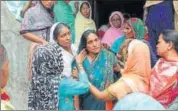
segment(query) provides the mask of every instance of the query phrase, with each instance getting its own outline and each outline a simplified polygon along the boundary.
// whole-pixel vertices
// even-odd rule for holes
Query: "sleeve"
[[[83,70],[79,72],[79,81],[69,78],[65,78],[61,80],[60,85],[60,90],[61,88],[60,92],[60,95],[70,96],[83,94],[87,92],[88,92],[89,88],[88,81],[89,81],[87,76],[84,70]]]
[[[125,37],[121,37],[123,38],[117,38],[119,39],[115,40],[113,44],[111,45],[110,50],[115,53],[119,53],[120,51],[121,46],[125,39]]]
[[[35,22],[35,18],[34,20],[32,16],[33,15],[35,14],[32,14],[30,9],[28,10],[26,11],[28,12],[26,12],[23,20],[22,21],[20,32],[20,34],[24,34],[29,32],[33,32],[31,31],[35,28],[32,27],[34,22]]]

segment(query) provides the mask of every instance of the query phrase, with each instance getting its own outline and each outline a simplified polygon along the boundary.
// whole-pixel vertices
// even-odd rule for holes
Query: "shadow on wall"
[[[29,54],[28,49],[29,51],[29,42],[22,37],[19,33],[20,28],[20,24],[19,22],[15,20],[15,18],[9,11],[4,1],[2,1],[1,4],[1,42],[7,50],[7,52],[9,60],[9,78],[8,83],[5,89],[9,95],[10,96],[12,105],[14,106],[16,110],[27,110],[28,89],[29,84],[28,86],[27,69],[27,59]]]

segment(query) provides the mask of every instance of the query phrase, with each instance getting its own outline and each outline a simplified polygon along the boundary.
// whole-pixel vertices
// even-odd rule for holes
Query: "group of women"
[[[42,0],[33,7],[27,10],[23,19],[20,33],[28,40],[32,41],[32,46],[30,50],[29,62],[30,84],[28,102],[28,106],[29,110],[73,110],[77,109],[92,110],[104,110],[113,104],[115,104],[114,109],[128,110],[129,108],[136,109],[168,109],[174,107],[173,109],[178,107],[173,103],[177,101],[178,91],[178,32],[171,30],[166,30],[162,31],[157,35],[158,41],[157,48],[153,50],[152,44],[145,40],[146,32],[144,24],[142,20],[138,18],[130,18],[129,20],[125,20],[122,13],[118,11],[113,12],[109,18],[110,27],[106,31],[103,37],[99,38],[96,31],[96,27],[94,22],[91,18],[92,13],[90,4],[86,1],[79,3],[78,14],[73,15],[71,7],[68,6],[69,1],[44,1]],[[122,75],[116,82],[114,81],[116,73]],[[126,106],[126,102],[135,100],[134,104],[131,102]],[[157,60],[157,55],[161,57]],[[116,105],[115,101],[119,101]]]

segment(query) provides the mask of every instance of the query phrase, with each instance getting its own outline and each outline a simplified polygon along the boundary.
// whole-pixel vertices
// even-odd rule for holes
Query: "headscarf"
[[[122,37],[124,33],[123,32],[124,17],[123,16],[121,12],[117,11],[113,12],[110,16],[109,19],[111,26],[106,32],[101,42],[106,44],[110,47],[116,39]],[[116,14],[120,17],[121,21],[121,27],[119,28],[115,28],[113,25],[111,20],[114,15],[116,15]]]
[[[124,66],[124,68],[121,72],[124,78],[124,76],[125,76],[133,80],[136,85],[137,83],[136,87],[140,87],[139,84],[140,81],[136,81],[139,79],[140,79],[145,82],[143,83],[145,84],[144,87],[142,87],[144,92],[147,93],[149,88],[149,82],[151,70],[150,57],[150,52],[149,48],[146,44],[141,41],[135,39],[130,42],[128,42],[129,44],[127,50],[126,58],[126,62]],[[132,89],[134,90],[135,86],[133,83],[133,87],[130,83]]]
[[[60,81],[62,77],[62,72],[64,67],[63,64],[63,60],[61,51],[60,46],[56,43],[49,43],[48,45],[42,46],[37,47],[34,53],[32,61],[32,76],[30,88],[29,90],[28,107],[29,110],[57,110],[58,108],[59,103],[58,100],[59,100],[58,95],[58,89]]]
[[[53,34],[56,27],[60,22],[55,22],[57,23],[53,24],[50,30],[50,37],[49,42],[55,42],[54,39],[54,35]]]
[[[92,14],[92,8],[89,2],[87,1],[83,1],[79,6],[79,10],[76,16],[75,23],[75,29],[76,33],[74,34],[76,34],[75,38],[76,36],[75,42],[76,46],[78,46],[80,42],[80,39],[84,31],[89,30],[87,29],[96,30],[95,22],[93,21],[91,16]],[[83,3],[88,3],[89,5],[90,10],[90,14],[89,18],[85,18],[80,11],[81,7]]]
[[[138,18],[132,18],[128,20],[127,23],[131,26],[132,30],[134,33],[134,37],[139,40],[143,40],[146,32],[145,29],[144,24],[142,20]]]
[[[152,70],[150,80],[150,95],[157,100],[163,105],[167,107],[176,97],[175,95],[178,95],[178,61],[169,61],[162,58],[160,58]]]

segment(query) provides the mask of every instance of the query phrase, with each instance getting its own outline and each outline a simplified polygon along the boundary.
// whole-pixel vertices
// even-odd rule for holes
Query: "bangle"
[[[84,69],[82,63],[77,63],[77,65],[80,70]]]

